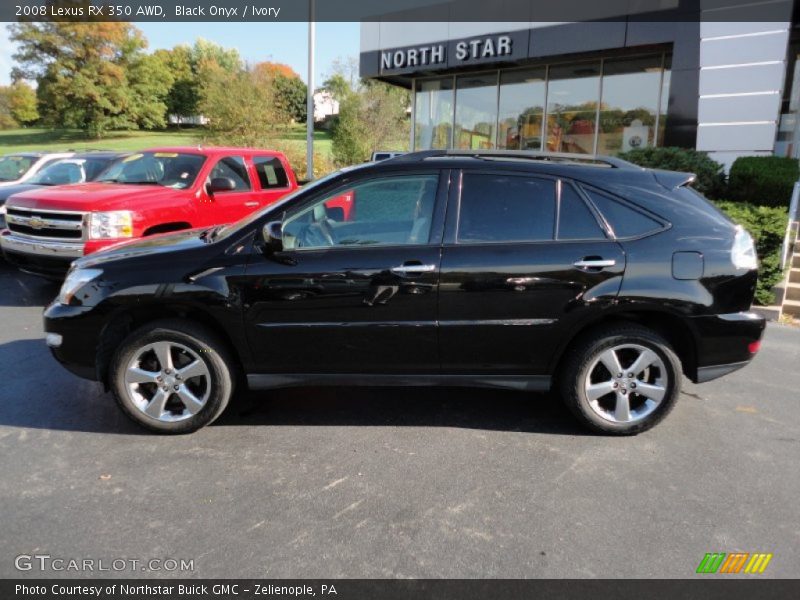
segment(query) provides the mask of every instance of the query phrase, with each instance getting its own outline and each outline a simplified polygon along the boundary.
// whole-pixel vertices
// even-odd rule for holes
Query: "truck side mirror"
[[[218,192],[224,192],[233,191],[236,189],[236,185],[234,181],[230,178],[226,177],[218,177],[211,179],[211,180],[208,186],[208,192],[211,194]]]
[[[283,241],[282,222],[278,221],[275,221],[265,224],[262,230],[262,236],[267,248],[270,252],[278,252],[283,250]]]

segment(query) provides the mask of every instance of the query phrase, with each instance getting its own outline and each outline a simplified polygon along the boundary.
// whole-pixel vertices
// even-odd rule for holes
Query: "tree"
[[[291,120],[301,123],[306,121],[307,111],[307,85],[298,77],[287,77],[282,75],[278,75],[273,82],[275,89],[275,97],[279,107]]]
[[[25,82],[17,81],[8,88],[8,101],[9,111],[12,117],[20,124],[28,125],[38,120],[40,116],[37,107],[37,99],[35,90]]]
[[[169,50],[159,50],[155,52],[173,75],[173,82],[165,99],[168,114],[187,117],[199,114],[198,105],[202,83],[201,78],[205,67],[216,65],[227,71],[241,71],[244,67],[242,59],[236,49],[227,49],[215,43],[202,39],[197,39],[193,46],[181,45],[176,46]]]
[[[10,107],[10,87],[6,86],[0,86],[0,130],[17,128],[19,124],[12,115]]]
[[[332,132],[332,148],[334,159],[339,166],[366,161],[373,151],[392,148],[404,149],[408,147],[409,125],[407,110],[410,100],[409,91],[381,82],[373,81],[363,83],[359,90],[347,92],[349,85],[340,88],[339,95],[340,108],[338,118]]]
[[[13,57],[18,64],[11,74],[14,79],[37,79],[37,94],[45,121],[52,126],[81,128],[94,137],[101,137],[109,129],[159,126],[163,124],[166,105],[164,100],[172,82],[165,69],[159,69],[152,59],[144,55],[145,41],[140,31],[127,22],[20,22],[9,26],[11,40],[17,43],[17,50]],[[152,96],[144,100],[137,95],[144,91]]]
[[[268,145],[270,139],[278,130],[287,124],[281,120],[283,114],[276,105],[273,87],[263,85],[258,76],[250,69],[230,72],[213,61],[205,64],[200,74],[200,100],[198,104],[199,111],[210,120],[207,126],[207,138],[214,143],[247,146],[261,146]]]
[[[284,113],[286,121],[305,122],[307,109],[307,87],[298,74],[288,65],[266,61],[256,64],[252,70],[255,77],[260,81],[262,85],[274,87],[274,95],[278,108]]]

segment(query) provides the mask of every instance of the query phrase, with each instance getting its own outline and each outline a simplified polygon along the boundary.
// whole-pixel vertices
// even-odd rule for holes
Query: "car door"
[[[284,250],[255,255],[249,263],[243,294],[244,316],[250,345],[260,373],[358,374],[363,373],[436,373],[439,369],[436,316],[443,213],[449,174],[429,169],[421,172],[388,174],[358,179],[318,195],[287,211],[282,226]],[[344,196],[352,199],[352,209],[347,220],[338,205]]]
[[[288,170],[279,157],[268,155],[255,155],[252,160],[254,169],[259,186],[257,197],[259,207],[267,207],[280,199],[292,190],[292,184]]]
[[[574,186],[559,179],[516,172],[466,171],[461,174],[461,184],[453,187],[451,202],[458,205],[458,211],[449,211],[440,275],[440,349],[443,373],[546,375],[553,356],[562,338],[577,321],[613,302],[621,284],[625,261],[621,247],[608,236],[597,213]]]
[[[206,225],[223,224],[235,222],[259,208],[259,193],[253,185],[247,165],[243,156],[235,155],[221,156],[211,168],[203,186],[204,203],[200,207],[202,224]],[[211,181],[219,178],[232,180],[234,186],[232,190],[216,191],[211,190]]]

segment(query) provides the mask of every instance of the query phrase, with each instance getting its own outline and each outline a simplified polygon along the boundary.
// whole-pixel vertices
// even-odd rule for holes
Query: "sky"
[[[135,23],[149,41],[149,51],[162,48],[170,48],[181,43],[192,44],[196,38],[203,38],[229,48],[237,48],[244,60],[251,63],[269,61],[289,64],[306,82],[307,78],[307,51],[308,23],[287,22],[283,23],[214,23],[206,22],[184,23],[166,23]],[[348,23],[325,22],[316,24],[315,87],[319,87],[326,75],[330,74],[333,61],[338,58],[358,57],[360,26],[358,22]],[[13,44],[8,40],[7,23],[0,26],[0,85],[7,85],[12,65]]]

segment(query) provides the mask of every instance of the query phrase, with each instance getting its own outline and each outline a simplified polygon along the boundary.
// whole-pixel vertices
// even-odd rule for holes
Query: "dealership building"
[[[737,156],[778,154],[798,157],[800,153],[800,83],[796,74],[800,34],[793,15],[794,2],[752,0],[745,5],[753,19],[748,20],[712,1],[708,10],[696,8],[704,3],[691,2],[693,13],[688,13],[686,0],[665,1],[672,9],[579,22],[469,22],[453,20],[425,21],[422,13],[416,19],[367,22],[361,24],[360,75],[408,88],[412,93],[412,149],[511,149],[612,155],[634,148],[650,146],[680,146],[706,151],[716,160],[729,166]],[[759,5],[769,6],[769,22],[757,19],[766,13]],[[525,9],[525,0],[516,4]]]

